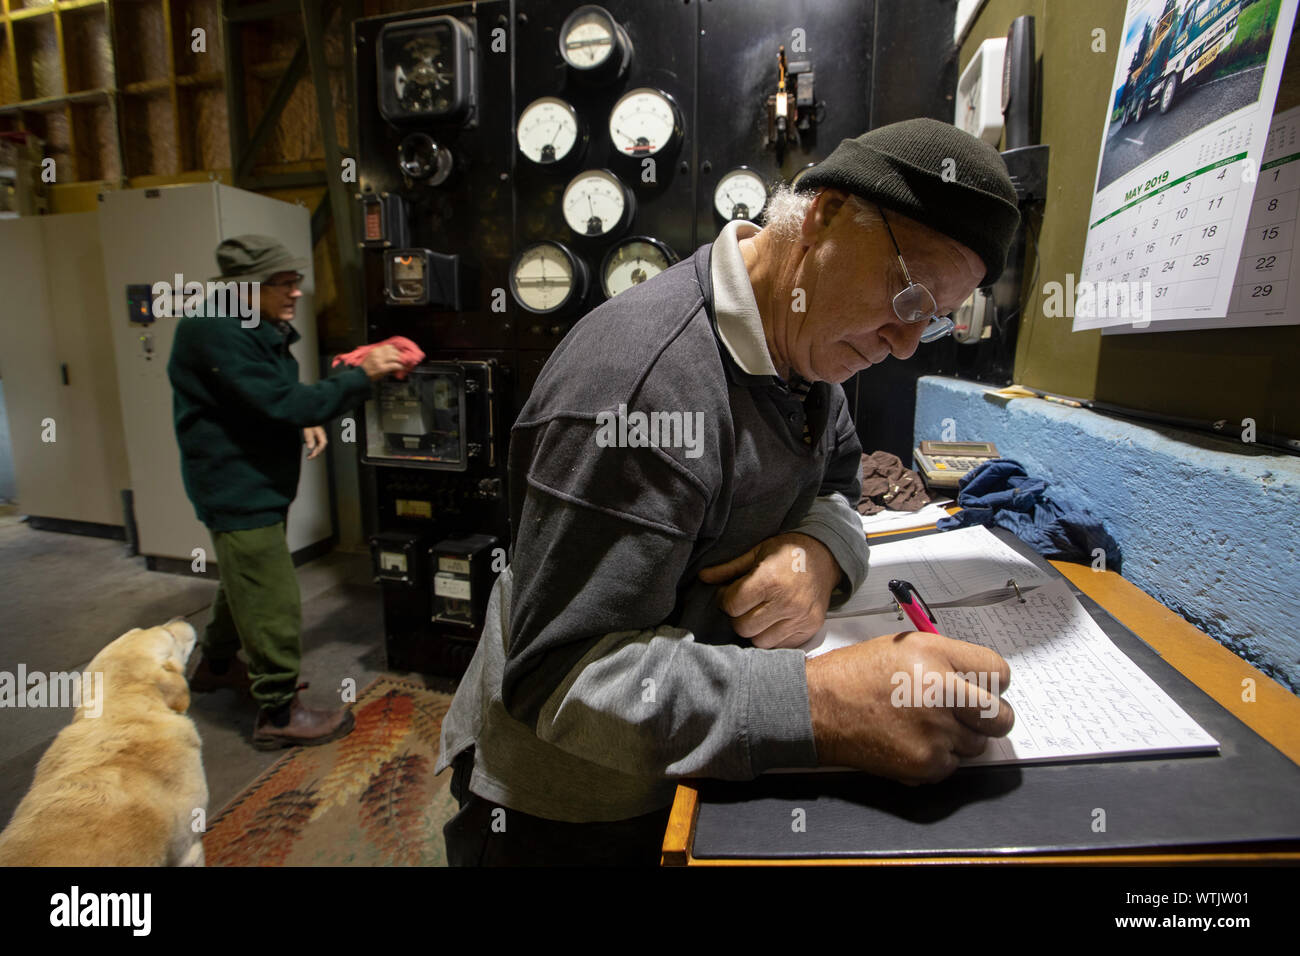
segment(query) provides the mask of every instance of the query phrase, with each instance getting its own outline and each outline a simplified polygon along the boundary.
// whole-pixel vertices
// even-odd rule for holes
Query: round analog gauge
[[[750,168],[742,166],[728,171],[720,180],[714,190],[713,201],[716,212],[724,220],[745,220],[756,221],[766,204],[768,197],[767,188],[762,178]]]
[[[529,104],[520,116],[517,126],[517,140],[521,153],[532,162],[545,165],[561,161],[573,155],[582,135],[582,126],[577,112],[571,104],[557,97],[542,97]]]
[[[631,90],[619,99],[610,113],[609,124],[611,139],[615,149],[626,156],[639,157],[655,155],[673,143],[680,134],[682,126],[679,111],[669,96],[660,90],[644,87]]]
[[[399,151],[399,166],[406,175],[412,179],[428,181],[428,185],[439,185],[446,180],[452,171],[453,159],[450,150],[437,144],[427,133],[415,132],[407,135],[402,141]]]
[[[620,70],[625,68],[631,46],[624,30],[603,7],[595,5],[584,5],[573,11],[561,25],[559,44],[562,57],[572,68],[582,71],[596,71],[617,64]]]
[[[562,200],[562,210],[566,222],[572,230],[580,235],[592,237],[608,237],[624,228],[630,223],[634,210],[634,199],[627,187],[611,172],[602,169],[584,171],[573,178],[565,189]]]
[[[514,259],[510,273],[511,292],[516,302],[527,311],[540,314],[556,312],[585,298],[588,282],[587,266],[566,247],[560,243],[549,240],[535,243],[523,249]]]
[[[602,289],[609,299],[631,287],[642,283],[662,272],[677,261],[677,257],[667,245],[660,241],[649,237],[632,237],[616,245],[606,255],[601,269]]]
[[[817,162],[811,162],[798,171],[791,180],[790,184],[792,188],[797,188],[800,181],[807,173],[817,166]]]

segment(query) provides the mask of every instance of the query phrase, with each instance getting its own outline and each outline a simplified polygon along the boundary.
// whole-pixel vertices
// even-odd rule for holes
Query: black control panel
[[[369,341],[408,337],[428,356],[407,382],[383,382],[367,406],[364,462],[375,530],[376,579],[384,589],[389,665],[456,676],[468,662],[490,588],[509,546],[506,474],[509,430],[549,355],[576,321],[607,298],[652,277],[714,238],[732,217],[759,220],[770,188],[798,176],[841,142],[869,128],[876,3],[865,0],[607,0],[599,5],[553,0],[484,0],[356,21],[353,25],[358,173],[356,188]]]

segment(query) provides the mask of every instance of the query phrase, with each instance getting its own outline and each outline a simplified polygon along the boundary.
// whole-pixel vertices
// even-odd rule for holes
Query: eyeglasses
[[[924,321],[929,323],[921,336],[921,342],[932,342],[950,333],[956,324],[950,316],[935,315],[937,307],[932,293],[923,285],[912,281],[895,237],[882,209],[877,206],[895,249],[907,286],[893,297],[892,304],[897,317],[905,324],[914,325]]]
[[[291,289],[300,287],[304,279],[303,274],[295,274],[291,277],[275,281],[263,281],[260,285],[276,288]]]

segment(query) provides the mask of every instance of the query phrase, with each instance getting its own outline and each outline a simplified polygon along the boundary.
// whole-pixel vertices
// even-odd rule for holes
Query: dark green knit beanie
[[[838,188],[916,220],[967,246],[981,258],[987,269],[982,285],[989,285],[1001,274],[1019,219],[1015,190],[1000,154],[993,146],[947,123],[927,118],[917,118],[880,127],[853,139],[844,139],[829,156],[800,178],[798,191]]]

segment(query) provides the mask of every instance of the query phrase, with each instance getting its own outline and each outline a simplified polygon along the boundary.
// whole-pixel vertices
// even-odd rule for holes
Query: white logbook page
[[[1068,759],[1078,760],[1141,754],[1218,750],[1218,744],[1108,638],[1062,580],[1053,580],[1025,593],[1023,603],[1017,596],[984,606],[933,608],[938,630],[946,636],[985,646],[999,653],[1010,664],[1011,680],[1001,696],[1015,710],[1015,726],[1007,738],[991,738],[986,753],[963,763],[1002,764]],[[899,621],[896,611],[827,620],[826,626],[802,648],[811,657],[872,638],[914,629],[908,621]],[[921,703],[922,691],[913,689],[907,701]]]

